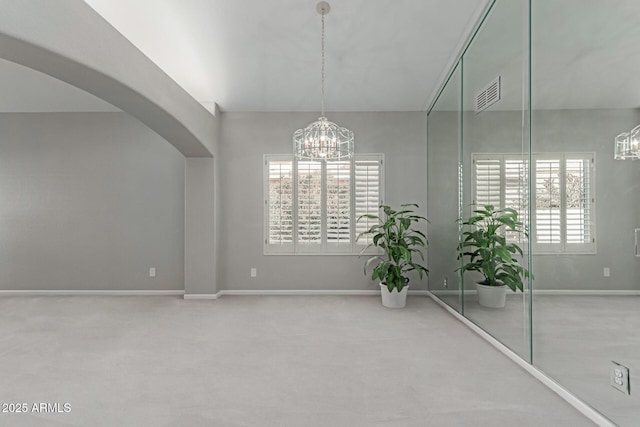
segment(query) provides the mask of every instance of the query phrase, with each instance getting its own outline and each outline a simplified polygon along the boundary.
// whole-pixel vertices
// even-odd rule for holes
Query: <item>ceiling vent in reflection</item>
[[[481,91],[476,94],[475,101],[475,112],[479,113],[495,103],[500,100],[501,96],[501,80],[500,76],[498,76],[486,86]]]

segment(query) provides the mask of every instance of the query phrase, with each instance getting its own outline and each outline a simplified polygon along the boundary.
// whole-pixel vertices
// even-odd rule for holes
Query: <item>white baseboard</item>
[[[640,290],[552,290],[534,289],[533,292],[534,295],[546,295],[569,296],[640,296]]]
[[[595,409],[563,387],[555,381],[526,361],[491,335],[449,306],[434,295],[430,294],[432,299],[456,318],[476,333],[542,383],[561,397],[593,422],[602,427],[616,427],[616,424]]]
[[[640,290],[555,290],[533,289],[533,295],[572,296],[640,296]],[[430,293],[435,296],[459,296],[461,292],[458,290],[435,290]],[[478,294],[476,290],[465,290],[464,292],[465,296]],[[520,292],[508,292],[506,296],[515,296],[522,295]],[[525,294],[529,292],[526,290]]]
[[[183,298],[186,300],[214,300],[219,298],[220,294],[220,292],[219,292],[215,294],[184,294]]]
[[[267,296],[280,295],[284,296],[301,295],[305,296],[322,295],[346,296],[351,295],[380,295],[380,290],[222,290],[214,294],[187,294],[181,290],[0,290],[0,297],[5,296],[183,296],[185,300],[208,299],[217,299],[222,296],[226,295]],[[409,290],[407,294],[417,296],[426,296],[430,293],[425,290]]]
[[[180,296],[184,295],[184,291],[178,290],[0,290],[0,296],[175,296]]]
[[[373,296],[381,294],[379,290],[222,290],[214,294],[204,294],[200,295],[188,294],[184,294],[184,299],[218,299],[219,297],[227,295],[232,296]],[[428,296],[429,292],[425,290],[409,290],[407,295],[418,296]]]
[[[343,295],[379,295],[379,290],[222,290],[215,294],[186,294],[181,290],[0,290],[0,296],[133,296],[180,296],[184,295],[184,299],[216,299],[224,295],[251,295],[255,296],[266,295],[303,295],[307,296],[316,295],[332,295],[336,296]],[[640,296],[640,290],[534,290],[534,295],[581,296]],[[460,290],[435,290],[430,292],[425,290],[409,290],[408,295],[425,296],[456,296],[460,295]],[[467,290],[464,295],[472,295],[478,292],[474,290]],[[507,296],[521,295],[518,292]]]
[[[369,290],[222,290],[218,293],[222,295],[242,296],[240,295],[253,296],[268,296],[278,295],[285,296],[296,296],[329,295],[377,295],[381,291]]]
[[[438,296],[459,296],[461,292],[459,291],[461,290],[435,290],[431,291],[432,294]],[[468,291],[464,293],[466,294]]]

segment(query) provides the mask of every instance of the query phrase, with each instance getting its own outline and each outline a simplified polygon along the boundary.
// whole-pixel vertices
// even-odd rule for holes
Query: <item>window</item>
[[[535,167],[532,171],[533,186],[535,190],[532,227],[529,233],[535,250],[539,253],[595,253],[594,182],[595,154],[579,153],[537,153],[532,156]],[[521,156],[510,154],[473,154],[474,176],[473,203],[480,205],[491,204],[500,208],[508,207],[516,210],[522,222],[527,223],[527,197],[528,161]],[[517,237],[506,235],[512,239]]]
[[[489,155],[474,155],[475,186],[474,203],[481,206],[492,205],[498,208],[511,208],[518,212],[519,220],[526,224],[528,215],[527,206],[527,163],[521,156],[500,154],[493,154]],[[513,242],[523,237],[517,233],[507,231],[506,237]]]
[[[536,249],[547,252],[595,252],[594,183],[594,154],[564,153],[562,154],[542,154],[534,156],[535,166],[533,180],[536,191],[534,214],[534,232]]]
[[[373,225],[372,221],[364,219],[356,224],[357,218],[365,214],[377,214],[383,198],[383,154],[355,155],[353,159],[346,161],[297,161],[290,155],[265,155],[265,254],[359,253],[369,242],[364,237],[355,243],[356,236]]]

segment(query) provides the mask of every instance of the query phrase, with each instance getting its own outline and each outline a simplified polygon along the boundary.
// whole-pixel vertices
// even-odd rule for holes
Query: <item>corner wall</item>
[[[352,255],[333,256],[325,255],[263,255],[263,155],[292,153],[292,133],[317,119],[317,113],[222,113],[221,118],[221,142],[219,152],[220,208],[218,265],[219,269],[219,290],[376,290],[378,285],[363,275],[364,258]],[[390,112],[386,113],[329,113],[328,118],[354,131],[356,153],[385,153],[386,194],[385,203],[393,205],[412,202],[419,203],[422,213],[426,213],[426,114],[421,112]],[[426,289],[426,280],[421,283],[411,280],[412,289]],[[257,267],[257,278],[250,278],[250,267]]]

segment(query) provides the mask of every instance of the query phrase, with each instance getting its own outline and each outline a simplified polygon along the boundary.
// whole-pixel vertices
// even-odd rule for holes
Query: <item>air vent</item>
[[[500,80],[501,80],[499,75],[497,78],[492,81],[479,92],[476,94],[475,103],[475,109],[476,113],[479,113],[495,103],[500,100],[501,95]]]

